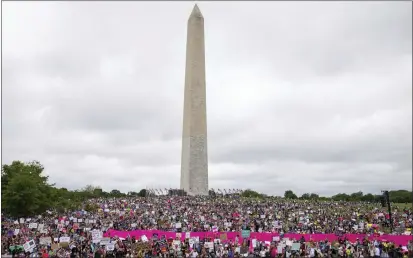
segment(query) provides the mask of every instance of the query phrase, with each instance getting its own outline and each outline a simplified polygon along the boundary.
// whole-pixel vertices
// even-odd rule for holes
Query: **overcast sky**
[[[314,192],[324,195],[358,191],[379,193],[381,189],[412,189],[412,3],[405,2],[199,2],[205,20],[209,167],[209,188],[251,188],[265,193],[282,195],[288,188],[297,193]],[[3,150],[3,165],[16,160],[28,161],[37,160],[44,165],[51,181],[62,187],[77,189],[89,184],[100,186],[105,190],[137,191],[145,187],[179,187],[187,20],[194,4],[190,2],[3,2]]]

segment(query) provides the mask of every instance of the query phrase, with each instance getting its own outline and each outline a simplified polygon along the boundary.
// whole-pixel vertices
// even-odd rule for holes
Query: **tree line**
[[[103,191],[101,187],[89,185],[79,190],[69,190],[65,188],[59,188],[49,182],[49,178],[43,174],[44,168],[40,162],[34,161],[26,163],[19,161],[14,161],[10,164],[2,165],[1,178],[1,195],[2,213],[15,218],[32,216],[42,214],[50,210],[56,210],[60,212],[82,208],[89,212],[99,208],[86,201],[93,198],[126,197],[143,197],[147,196],[147,192],[144,188],[139,191],[124,193],[119,190],[115,189],[109,192]],[[361,192],[350,194],[341,193],[330,197],[321,197],[314,193],[306,193],[299,197],[292,190],[287,190],[284,195],[284,198],[291,199],[314,200],[358,201],[379,202],[379,196],[371,194],[365,195]],[[390,191],[390,201],[397,203],[412,203],[413,198],[412,191],[402,190],[397,191]],[[247,198],[266,198],[269,197],[252,190],[244,190],[241,195]]]
[[[355,193],[350,194],[342,193],[337,194],[330,197],[319,196],[318,194],[312,193],[305,193],[298,197],[292,190],[287,190],[284,194],[283,198],[294,200],[332,200],[337,201],[360,202],[381,202],[382,195],[374,195],[370,193],[366,194],[360,191]],[[390,202],[395,203],[413,203],[413,195],[412,191],[404,190],[398,190],[394,191],[389,191]],[[243,192],[242,197],[258,198],[264,198],[268,196],[254,191],[249,189]]]

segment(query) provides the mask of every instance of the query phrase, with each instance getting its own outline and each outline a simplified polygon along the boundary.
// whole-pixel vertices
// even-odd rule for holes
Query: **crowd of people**
[[[153,197],[103,198],[90,200],[77,210],[61,213],[50,211],[31,218],[9,218],[2,215],[2,257],[60,257],[288,257],[413,257],[413,242],[397,244],[384,240],[369,239],[364,237],[354,240],[347,239],[345,234],[366,234],[376,236],[389,233],[391,220],[393,224],[392,235],[409,235],[413,226],[413,209],[393,209],[391,215],[377,203],[291,200],[278,198],[252,199],[235,196],[223,198],[219,197],[155,196]],[[142,237],[129,236],[122,238],[106,234],[110,230],[126,231],[143,230],[158,230],[185,234],[185,232],[239,232],[240,238],[226,239],[203,237],[195,239],[191,238],[173,238],[158,234]],[[290,239],[282,237],[290,233],[305,234],[335,234],[338,239],[317,241],[302,238]],[[241,238],[241,231],[277,233],[280,237],[268,242],[247,237]]]

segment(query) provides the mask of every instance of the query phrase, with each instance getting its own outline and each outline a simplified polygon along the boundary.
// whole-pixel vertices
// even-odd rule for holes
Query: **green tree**
[[[252,198],[263,198],[263,195],[257,192],[250,189],[246,189],[248,190],[243,191],[241,196],[243,197]]]
[[[115,189],[111,191],[110,194],[112,197],[121,197],[124,195],[118,190]]]
[[[315,200],[319,199],[320,198],[319,195],[315,194],[316,193],[311,193],[309,197],[310,199]]]
[[[333,196],[332,197],[333,200],[336,201],[348,201],[350,200],[350,196],[344,193],[341,193],[337,194]]]
[[[48,184],[48,177],[42,175],[44,168],[39,162],[35,161],[29,163],[25,163],[18,161],[13,161],[11,165],[3,165],[1,177],[2,181],[2,191],[1,195],[2,199],[2,211],[7,214],[13,217],[25,217],[43,213],[52,206],[52,201],[50,197],[53,190],[51,185]]]
[[[373,194],[369,193],[369,194],[364,195],[361,197],[361,201],[368,202],[374,202],[375,200],[375,196]]]
[[[101,197],[103,196],[103,192],[102,188],[98,187],[96,187],[93,191],[94,198],[95,197]]]
[[[361,201],[363,197],[363,192],[359,191],[360,192],[352,193],[350,196],[350,200],[353,201]]]
[[[391,202],[396,203],[413,203],[413,195],[412,191],[402,190],[397,190],[395,191],[389,191],[389,197]]]
[[[309,193],[305,193],[299,198],[305,200],[311,199],[310,198],[310,194]]]
[[[284,197],[284,198],[289,199],[297,199],[297,195],[292,191],[291,190],[287,190],[286,192],[285,190]]]
[[[138,196],[142,197],[146,197],[146,194],[147,190],[145,189],[141,189],[138,194]]]
[[[128,196],[137,197],[138,195],[138,193],[133,191],[131,191],[127,193]]]

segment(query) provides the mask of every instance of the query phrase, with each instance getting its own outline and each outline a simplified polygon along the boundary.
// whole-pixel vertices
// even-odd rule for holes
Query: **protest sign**
[[[220,236],[220,240],[223,241],[227,240],[227,234],[225,233],[221,233]]]
[[[283,246],[282,245],[278,245],[277,248],[277,252],[278,254],[282,254],[283,250]]]
[[[100,243],[100,245],[106,245],[110,243],[111,242],[110,238],[106,237],[107,238],[101,238]]]
[[[300,243],[293,243],[292,246],[291,250],[292,249],[294,251],[298,251],[300,248]]]
[[[241,234],[243,238],[247,238],[251,236],[250,235],[251,231],[249,230],[242,230]]]
[[[27,241],[23,246],[23,247],[26,253],[27,252],[32,252],[36,245],[34,240],[29,240],[31,241]]]
[[[66,243],[70,242],[70,237],[60,237],[59,240],[60,243]]]
[[[52,241],[51,237],[41,237],[39,240],[39,244],[44,245],[48,245],[52,243]]]
[[[103,236],[103,232],[102,232],[98,230],[94,230],[91,232],[92,236],[92,242],[95,243],[99,243],[101,239]]]
[[[113,251],[115,249],[115,245],[112,243],[106,245],[106,250],[109,251]]]
[[[61,242],[60,244],[59,242],[59,247],[62,248],[67,248],[69,246],[69,242]]]
[[[172,248],[175,250],[176,250],[180,249],[181,245],[181,241],[179,240],[173,240],[172,244]]]
[[[206,248],[213,249],[214,247],[214,243],[212,242],[205,242],[205,246]]]
[[[29,226],[30,229],[36,229],[37,227],[37,223],[30,223]]]
[[[256,239],[252,239],[252,245],[255,249],[257,246],[257,240]]]

